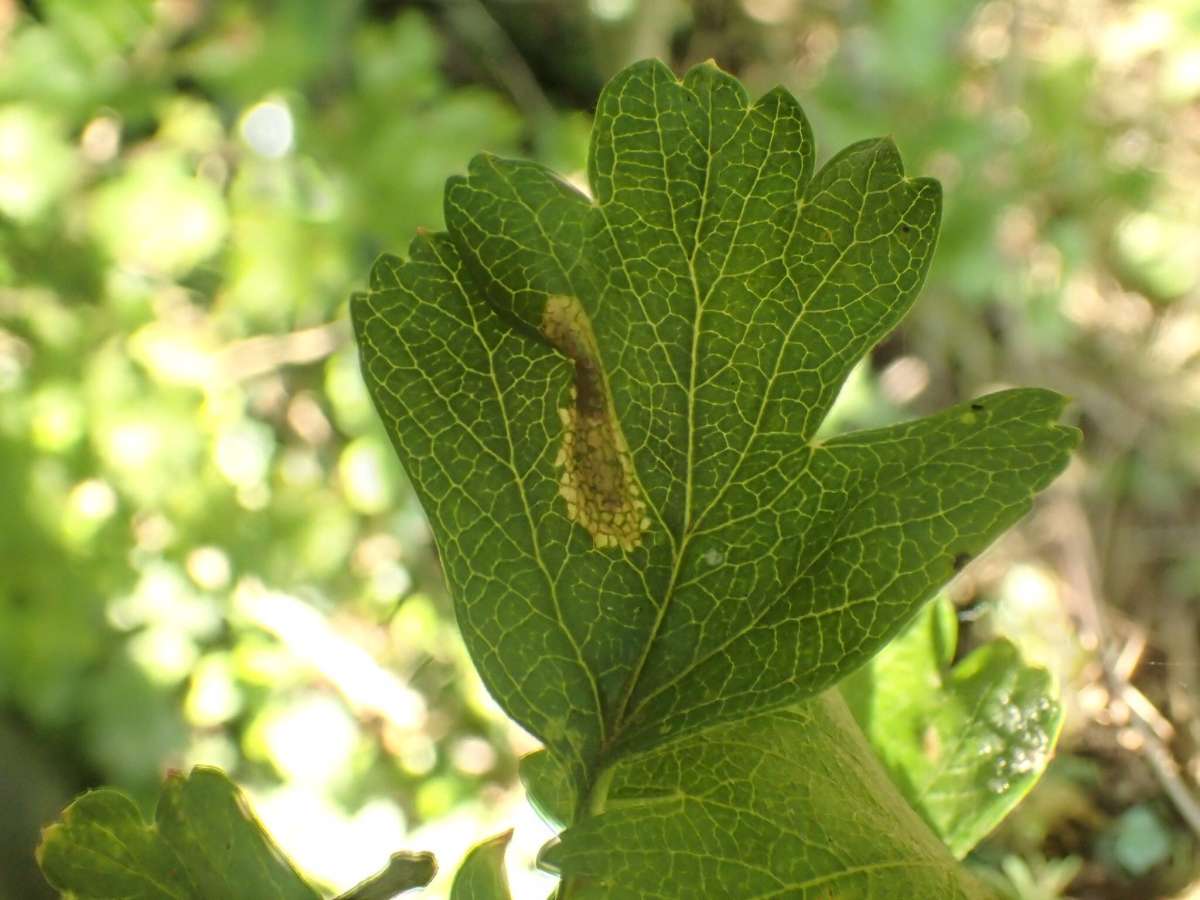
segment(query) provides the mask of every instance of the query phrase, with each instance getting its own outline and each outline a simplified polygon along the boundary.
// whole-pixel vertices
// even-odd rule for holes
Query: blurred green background
[[[910,320],[855,371],[830,424],[840,429],[894,422],[1006,384],[1046,385],[1070,395],[1085,446],[1032,516],[952,585],[970,643],[1003,632],[1058,676],[1070,712],[1059,755],[1036,792],[970,860],[1014,899],[1200,896],[1195,782],[1200,766],[1200,9],[1196,0],[694,0],[258,0],[0,0],[0,810],[0,899],[49,898],[32,862],[38,830],[83,788],[114,783],[151,805],[162,772],[204,761],[225,767],[250,793],[259,816],[305,869],[332,888],[352,885],[400,848],[435,850],[449,873],[467,845],[515,822],[514,894],[543,897],[549,883],[526,871],[546,832],[515,785],[515,758],[535,745],[495,711],[465,659],[421,513],[367,402],[346,322],[346,300],[380,250],[403,251],[416,227],[439,228],[441,184],[479,150],[536,158],[579,181],[585,162],[590,107],[605,78],[633,59],[659,55],[678,69],[712,57],[759,93],[780,82],[801,98],[825,157],[856,138],[892,133],[912,173],[938,176],[946,188],[945,226],[930,281]]]

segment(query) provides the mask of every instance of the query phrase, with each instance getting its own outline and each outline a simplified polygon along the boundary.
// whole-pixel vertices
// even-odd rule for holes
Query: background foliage
[[[1042,785],[970,859],[1016,898],[1148,896],[1185,891],[1199,870],[1192,791],[1200,748],[1198,627],[1200,456],[1200,8],[1188,0],[990,0],[695,0],[446,0],[439,2],[0,0],[0,704],[0,803],[0,899],[50,896],[32,867],[37,829],[83,787],[110,782],[149,801],[164,770],[206,761],[228,768],[283,846],[333,887],[350,886],[401,847],[435,850],[445,861],[515,817],[514,862],[525,865],[544,836],[515,782],[515,756],[531,744],[492,710],[460,648],[423,520],[368,404],[348,337],[344,305],[380,249],[402,249],[417,226],[439,227],[442,182],[478,150],[534,157],[568,173],[582,170],[590,106],[602,81],[631,59],[660,55],[678,69],[712,56],[758,93],[781,82],[800,98],[822,142],[819,157],[862,137],[892,133],[911,173],[936,175],[946,187],[946,221],[929,283],[908,322],[859,369],[835,411],[838,428],[885,424],[1007,384],[1040,384],[1070,394],[1086,442],[1073,467],[1020,530],[964,572],[951,591],[961,616],[959,654],[1000,633],[1057,675],[1069,707],[1059,756]],[[513,878],[516,897],[537,891],[529,874]]]

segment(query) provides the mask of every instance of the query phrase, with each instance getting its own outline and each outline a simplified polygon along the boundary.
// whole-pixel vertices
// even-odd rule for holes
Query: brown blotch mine
[[[555,463],[560,468],[559,493],[566,503],[568,517],[591,533],[596,548],[616,547],[627,552],[637,547],[650,523],[635,479],[630,451],[612,410],[591,326],[584,310],[576,298],[562,295],[549,296],[542,315],[542,334],[557,349],[575,362],[575,374],[569,407],[558,410],[564,427],[562,444]]]

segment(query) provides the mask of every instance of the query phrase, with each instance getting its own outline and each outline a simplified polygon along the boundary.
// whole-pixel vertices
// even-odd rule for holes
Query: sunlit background
[[[416,227],[439,227],[441,183],[479,150],[536,158],[575,178],[584,170],[590,107],[606,77],[634,58],[661,56],[678,69],[712,57],[758,92],[782,82],[803,101],[825,156],[854,139],[892,133],[912,173],[936,175],[946,187],[946,218],[935,266],[916,312],[853,375],[830,427],[845,429],[897,421],[1006,384],[1042,384],[1069,394],[1086,442],[1074,464],[1027,521],[952,586],[970,640],[1004,633],[1057,675],[1070,713],[1058,758],[1031,798],[971,860],[1014,899],[1184,896],[1200,873],[1200,644],[1200,2],[1090,0],[695,0],[344,0],[0,0],[0,810],[0,899],[50,898],[32,863],[37,831],[83,788],[118,784],[150,809],[163,771],[205,761],[228,769],[280,844],[318,881],[341,890],[380,867],[394,849],[433,850],[442,862],[437,897],[467,845],[515,824],[510,866],[517,898],[545,896],[551,882],[530,872],[533,853],[548,836],[515,784],[516,758],[536,745],[501,716],[480,686],[461,647],[423,516],[370,408],[346,325],[346,300],[380,250],[403,251]]]

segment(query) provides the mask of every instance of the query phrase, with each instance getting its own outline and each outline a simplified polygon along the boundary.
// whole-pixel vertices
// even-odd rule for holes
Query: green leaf
[[[406,891],[427,886],[437,872],[436,862],[432,854],[425,852],[415,853],[399,852],[392,855],[384,869],[357,885],[349,891],[339,896],[336,900],[388,900]]]
[[[540,750],[525,756],[520,760],[519,775],[531,804],[541,817],[549,824],[560,827],[571,821],[578,803],[578,796],[567,771],[545,750]]]
[[[219,770],[198,766],[186,777],[178,773],[168,776],[160,796],[154,824],[146,824],[131,799],[108,788],[85,794],[65,809],[61,823],[46,828],[37,858],[48,881],[57,889],[88,900],[227,900],[232,897],[269,897],[278,900],[319,900],[320,895],[298,875],[257,822],[237,788]]]
[[[352,306],[367,384],[431,520],[468,646],[485,682],[507,712],[559,755],[580,785],[599,761],[708,724],[768,711],[817,693],[872,657],[954,572],[956,559],[977,553],[1028,509],[1030,497],[1062,468],[1075,434],[1054,424],[1063,400],[1044,390],[1007,391],[911,424],[819,442],[813,436],[853,363],[896,324],[914,300],[932,253],[941,205],[936,182],[904,177],[896,150],[887,140],[853,144],[813,175],[810,130],[795,100],[777,89],[751,105],[736,80],[705,64],[678,81],[659,63],[629,67],[607,86],[598,105],[589,170],[595,203],[538,165],[481,157],[446,187],[448,233],[418,236],[407,262],[384,256]]]
[[[483,842],[472,849],[465,858],[455,877],[449,900],[511,900],[504,864],[505,852],[512,835],[509,831]]]
[[[529,782],[536,803],[593,834],[584,856],[562,850],[564,867],[591,858],[590,877],[605,879],[673,850],[720,839],[729,858],[773,872],[775,846],[763,821],[725,815],[719,829],[688,819],[644,844],[631,844],[604,810],[604,787],[614,771],[682,745],[704,753],[692,736],[730,735],[709,776],[766,788],[741,768],[758,757],[732,751],[739,740],[754,748],[809,725],[782,711],[838,682],[884,647],[961,565],[1028,510],[1032,496],[1062,470],[1077,435],[1055,423],[1065,401],[1047,390],[1008,390],[902,425],[823,440],[817,431],[854,363],[897,324],[914,300],[934,251],[941,191],[932,180],[907,178],[890,140],[864,141],[845,149],[814,174],[811,131],[796,101],[780,88],[751,103],[740,83],[708,64],[677,80],[662,64],[645,61],[618,73],[599,99],[589,161],[590,198],[539,165],[481,156],[446,186],[446,234],[419,234],[406,261],[385,255],[351,305],[367,385],[432,524],[466,644],[488,688],[509,715],[544,742],[552,769]],[[781,796],[809,830],[850,815],[862,833],[878,826],[840,791],[822,809],[786,791],[824,777],[824,757],[805,760],[780,743],[795,772],[780,768]],[[827,757],[847,732],[814,714],[810,747]],[[696,883],[659,881],[664,896],[692,896]],[[920,847],[884,842],[896,867]],[[804,856],[786,876],[800,883],[817,858]],[[905,805],[891,788],[871,809]]]
[[[844,681],[841,687],[851,709],[904,796],[961,859],[1012,810],[1043,773],[1062,723],[1062,715],[1048,671],[1023,664],[1015,647],[1006,640],[995,640],[978,648],[952,667],[958,633],[954,606],[945,598],[928,606],[907,630],[864,668]]]
[[[1149,805],[1140,805],[1125,811],[1118,819],[1105,837],[1105,855],[1111,855],[1126,871],[1135,877],[1142,877],[1155,867],[1164,864],[1170,857],[1174,848],[1173,834]]]
[[[993,895],[964,874],[940,842],[892,788],[837,692],[830,692],[804,704],[683,737],[615,766],[602,814],[566,830],[558,843],[543,850],[542,863],[567,873],[571,900],[594,898],[756,897],[839,898],[893,897],[908,900],[973,900]]]

